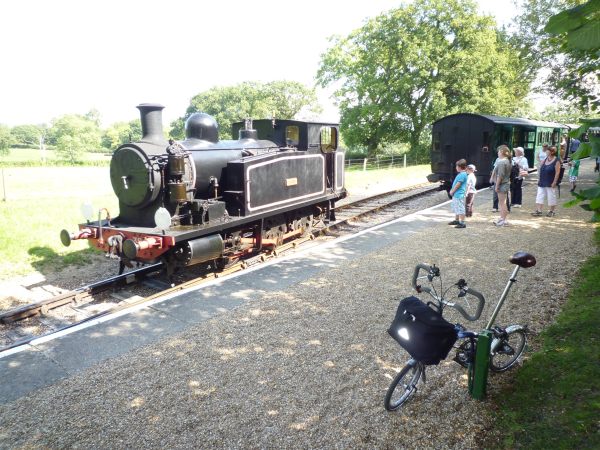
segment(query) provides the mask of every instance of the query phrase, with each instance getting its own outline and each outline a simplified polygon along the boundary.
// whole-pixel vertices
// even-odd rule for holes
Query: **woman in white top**
[[[512,206],[518,208],[522,207],[522,191],[523,177],[528,175],[528,170],[529,168],[527,159],[524,155],[524,149],[521,147],[516,147],[514,150],[515,155],[511,163],[519,168],[519,176],[514,179],[511,185],[511,194]]]
[[[476,166],[472,164],[469,164],[466,169],[467,175],[467,179],[466,200],[465,204],[466,208],[466,217],[472,217],[473,209],[474,197],[476,192],[476,177],[473,172],[476,172]]]

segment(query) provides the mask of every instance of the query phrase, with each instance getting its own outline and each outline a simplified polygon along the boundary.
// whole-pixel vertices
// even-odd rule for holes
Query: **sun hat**
[[[466,167],[469,169],[473,170],[473,172],[474,172],[478,171],[476,170],[476,166],[472,164],[470,164]]]

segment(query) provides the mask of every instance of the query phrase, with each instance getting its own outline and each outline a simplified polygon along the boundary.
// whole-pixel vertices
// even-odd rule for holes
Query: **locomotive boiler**
[[[344,153],[338,147],[338,124],[272,119],[240,122],[232,125],[238,140],[219,140],[218,126],[213,117],[203,113],[192,114],[185,123],[186,137],[183,141],[166,141],[162,128],[162,104],[142,104],[137,107],[140,111],[143,136],[140,141],[122,145],[114,151],[110,165],[111,184],[119,202],[119,215],[113,219],[106,209],[99,210],[97,220],[89,210],[86,223],[80,224],[77,232],[61,231],[61,240],[67,247],[73,239],[87,239],[90,245],[120,260],[120,272],[133,263],[165,262],[170,274],[178,267],[210,262],[221,268],[245,255],[256,253],[265,248],[275,248],[286,240],[309,233],[315,221],[333,219],[336,201],[346,196],[344,185]]]

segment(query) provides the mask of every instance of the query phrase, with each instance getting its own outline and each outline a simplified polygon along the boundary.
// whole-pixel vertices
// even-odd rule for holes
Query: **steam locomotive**
[[[273,119],[239,122],[232,125],[234,134],[240,136],[238,140],[220,140],[216,121],[209,114],[195,113],[188,118],[185,125],[186,138],[182,141],[165,141],[162,128],[162,104],[139,104],[143,137],[140,141],[122,145],[114,151],[110,165],[111,184],[119,202],[119,216],[113,219],[107,210],[98,211],[97,221],[91,208],[84,213],[88,222],[80,224],[78,232],[60,231],[61,242],[67,247],[72,240],[87,239],[91,246],[120,261],[119,274],[134,263],[165,262],[169,275],[181,267],[204,263],[222,267],[244,256],[259,252],[263,248],[273,249],[288,239],[309,233],[315,221],[334,219],[335,202],[347,196],[344,184],[344,153],[338,147],[339,126],[335,124]]]

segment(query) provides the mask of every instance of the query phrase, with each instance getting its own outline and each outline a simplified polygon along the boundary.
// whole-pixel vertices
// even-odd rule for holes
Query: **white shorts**
[[[548,202],[548,206],[556,206],[557,202],[556,189],[551,187],[539,187],[539,185],[537,189],[536,202],[538,204],[543,204],[547,196]]]

